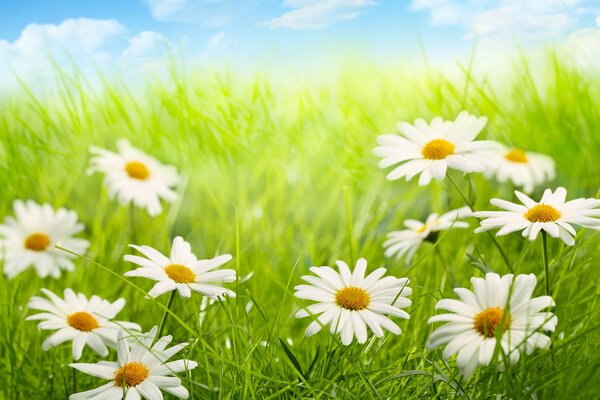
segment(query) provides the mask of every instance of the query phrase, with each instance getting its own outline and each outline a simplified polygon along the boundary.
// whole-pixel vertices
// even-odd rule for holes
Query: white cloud
[[[585,69],[590,68],[600,71],[600,15],[599,13],[595,21],[597,26],[594,28],[587,28],[577,31],[570,35],[566,43],[562,46],[562,50],[566,53],[567,58],[577,66]]]
[[[123,57],[128,58],[142,58],[155,57],[159,56],[164,49],[169,46],[169,41],[165,36],[160,33],[152,31],[143,31],[136,36],[129,39],[127,48],[122,53]]]
[[[86,18],[67,19],[58,24],[41,24],[33,23],[26,26],[15,41],[0,40],[0,75],[11,77],[11,69],[22,79],[33,85],[50,80],[54,71],[54,62],[67,72],[75,68],[86,74],[100,68],[105,74],[120,69],[126,71],[134,71],[148,70],[145,64],[154,64],[163,58],[161,52],[171,44],[164,35],[156,32],[144,31],[133,37],[129,35],[125,26],[113,19],[102,20]],[[3,83],[9,83],[7,79]]]
[[[126,28],[115,20],[100,20],[85,18],[63,20],[60,24],[41,24],[33,23],[24,28],[19,38],[12,42],[0,39],[0,72],[10,66],[19,76],[35,76],[42,77],[50,71],[51,67],[49,56],[52,56],[55,61],[60,64],[68,64],[71,59],[81,66],[90,65],[101,65],[111,58],[110,47],[121,40],[126,34]]]
[[[330,25],[336,22],[353,19],[362,14],[369,8],[377,4],[375,0],[285,0],[284,5],[293,9],[278,17],[264,22],[258,25],[273,29],[285,28],[296,29],[320,29]]]
[[[225,47],[231,43],[235,42],[235,38],[231,35],[224,31],[219,31],[208,38],[207,44],[209,49],[219,49]]]
[[[554,39],[565,34],[575,23],[580,10],[578,6],[581,0],[502,0],[498,1],[484,0],[469,0],[465,1],[451,0],[412,0],[412,9],[419,11],[428,11],[432,23],[438,25],[455,25],[463,27],[465,39],[481,38],[502,41],[513,40],[516,36],[517,40],[533,40]]]
[[[154,18],[158,20],[167,20],[185,8],[187,0],[146,0],[145,2],[149,8]]]

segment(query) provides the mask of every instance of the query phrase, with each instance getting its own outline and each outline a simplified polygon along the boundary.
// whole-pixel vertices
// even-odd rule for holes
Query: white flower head
[[[442,309],[450,312],[431,317],[428,323],[446,322],[431,334],[427,344],[430,349],[446,345],[442,355],[447,359],[457,353],[457,364],[461,372],[466,378],[470,377],[478,365],[486,366],[491,363],[495,349],[499,345],[498,361],[501,369],[504,355],[512,365],[518,361],[523,350],[528,356],[537,348],[548,348],[551,342],[550,338],[541,331],[554,331],[558,319],[550,312],[541,311],[555,304],[550,296],[531,298],[536,285],[536,275],[519,275],[514,278],[512,274],[503,276],[493,273],[488,273],[485,278],[472,278],[473,292],[464,288],[457,288],[453,290],[461,300],[443,299],[436,304],[436,309]]]
[[[150,246],[129,245],[147,257],[146,258],[133,255],[124,255],[124,260],[138,265],[142,267],[125,273],[125,276],[134,277],[144,277],[157,282],[147,295],[154,298],[164,293],[177,290],[182,297],[191,297],[191,290],[212,298],[217,298],[226,295],[234,298],[236,293],[218,285],[224,282],[232,282],[236,280],[236,271],[232,269],[214,270],[232,259],[232,255],[226,254],[210,259],[198,260],[191,250],[191,245],[178,235],[173,241],[171,252],[169,258]]]
[[[178,180],[177,170],[172,166],[164,165],[154,158],[133,147],[126,139],[122,139],[117,142],[118,153],[113,152],[93,146],[89,149],[93,156],[90,161],[90,167],[87,174],[98,172],[105,174],[104,182],[108,189],[111,197],[116,198],[123,204],[133,203],[137,207],[147,209],[149,215],[154,216],[162,213],[161,198],[169,202],[173,202],[177,199],[177,195],[171,188],[177,184]]]
[[[389,258],[394,256],[398,259],[406,255],[406,263],[411,263],[413,257],[418,249],[424,241],[436,242],[439,232],[453,228],[466,228],[470,225],[463,221],[458,220],[472,215],[472,210],[468,207],[452,210],[440,216],[436,213],[431,214],[424,223],[420,221],[410,219],[404,221],[404,225],[408,228],[404,230],[390,232],[387,236],[387,240],[383,244],[385,256]]]
[[[117,355],[119,359],[115,362],[101,361],[97,363],[76,363],[70,364],[71,367],[92,376],[111,381],[95,389],[74,394],[69,397],[70,400],[104,399],[109,400],[117,400],[121,399],[134,400],[146,399],[155,400],[163,398],[161,390],[178,398],[185,399],[189,397],[188,390],[182,386],[180,378],[173,375],[194,369],[198,364],[194,361],[183,359],[167,362],[172,357],[188,345],[187,343],[177,344],[167,349],[167,345],[172,341],[172,336],[165,336],[155,341],[157,333],[156,325],[150,332],[132,338],[121,330],[118,335]]]
[[[318,302],[297,312],[296,318],[311,316],[317,317],[306,329],[306,335],[310,336],[321,330],[322,326],[329,325],[331,334],[340,334],[341,340],[344,345],[349,345],[355,337],[359,343],[365,343],[367,339],[367,326],[378,337],[382,337],[385,329],[397,335],[401,334],[401,329],[387,315],[408,319],[410,314],[401,309],[411,306],[411,300],[407,298],[412,292],[408,278],[397,278],[392,276],[382,277],[386,273],[386,268],[379,268],[365,277],[367,261],[362,258],[357,261],[355,269],[352,273],[347,264],[342,261],[336,261],[340,273],[327,266],[309,268],[317,276],[307,275],[301,278],[309,284],[295,286],[295,297]]]
[[[581,198],[565,202],[567,193],[566,188],[560,187],[553,192],[549,189],[545,190],[540,201],[536,202],[526,195],[518,191],[514,191],[516,195],[523,204],[517,204],[499,199],[493,199],[489,202],[495,206],[501,208],[506,211],[487,211],[475,212],[474,215],[479,218],[488,218],[481,221],[481,226],[474,231],[478,233],[493,229],[500,228],[496,235],[501,236],[517,231],[522,231],[522,236],[534,241],[542,230],[548,233],[551,237],[563,240],[565,244],[572,246],[575,242],[573,237],[576,233],[572,224],[595,229],[600,229],[600,219],[595,218],[600,216],[600,200],[591,198]]]
[[[500,183],[504,183],[510,180],[514,185],[521,188],[526,193],[531,193],[535,187],[555,178],[555,161],[550,157],[544,154],[531,152],[527,152],[518,148],[509,148],[500,144],[497,149],[489,152],[490,164],[494,166],[486,171],[487,176],[494,176]]]
[[[140,326],[132,322],[113,321],[114,317],[121,311],[125,304],[125,300],[121,298],[111,303],[95,295],[88,300],[83,293],[76,294],[72,289],[64,289],[64,299],[46,289],[41,289],[48,299],[35,296],[30,299],[27,308],[43,311],[42,313],[29,316],[25,320],[42,320],[38,325],[38,329],[57,330],[45,340],[42,347],[44,351],[68,341],[72,341],[72,353],[74,361],[80,359],[83,349],[86,345],[103,358],[109,354],[107,346],[116,347],[117,332],[121,330],[141,330]]]
[[[379,164],[379,168],[385,168],[401,163],[387,175],[387,180],[395,180],[403,177],[408,181],[420,173],[419,185],[423,186],[429,184],[433,177],[438,180],[444,180],[448,167],[467,173],[485,171],[488,162],[480,151],[495,147],[497,143],[489,141],[473,141],[488,121],[484,116],[478,118],[463,110],[454,121],[445,121],[440,117],[434,118],[429,125],[422,119],[415,120],[414,125],[404,122],[398,122],[397,127],[404,136],[389,134],[379,136],[377,140],[380,146],[374,149],[373,153],[382,159]]]
[[[31,266],[34,267],[38,275],[43,278],[50,276],[58,278],[63,270],[72,271],[75,267],[72,261],[73,255],[55,248],[56,243],[76,253],[84,253],[90,244],[86,239],[73,237],[85,228],[78,220],[77,212],[61,208],[56,210],[49,204],[40,205],[30,200],[25,202],[18,200],[13,202],[14,217],[6,217],[5,223],[0,225],[0,260],[4,259],[4,272],[10,279]]]

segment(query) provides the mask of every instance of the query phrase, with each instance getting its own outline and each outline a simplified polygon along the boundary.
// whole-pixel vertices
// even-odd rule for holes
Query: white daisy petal
[[[546,189],[540,201],[536,202],[522,192],[515,191],[516,195],[523,204],[523,206],[497,199],[492,199],[491,204],[501,208],[507,211],[486,211],[473,213],[477,217],[483,219],[475,232],[477,233],[498,228],[497,237],[518,231],[522,231],[522,236],[530,240],[535,240],[542,230],[553,238],[558,238],[571,247],[575,242],[573,237],[576,233],[571,224],[575,224],[585,227],[600,227],[600,201],[595,199],[577,199],[565,203],[567,193],[565,189],[561,187],[552,192],[550,189]]]
[[[118,199],[123,205],[132,204],[140,208],[145,208],[152,217],[162,212],[161,199],[171,202],[176,201],[177,194],[170,189],[178,183],[179,178],[175,167],[163,165],[154,158],[134,148],[126,140],[122,139],[117,142],[118,152],[114,153],[107,150],[94,147],[89,148],[92,155],[88,172],[89,174],[97,172],[104,174],[104,182],[107,187],[111,197]]]
[[[447,359],[457,353],[457,364],[464,377],[469,378],[478,366],[488,366],[493,360],[494,353],[498,351],[498,364],[502,367],[503,357],[507,356],[511,364],[520,360],[519,352],[525,350],[528,355],[536,348],[548,348],[551,338],[537,330],[544,329],[546,323],[550,331],[554,329],[558,320],[552,313],[540,311],[555,304],[549,295],[531,299],[536,282],[535,275],[519,275],[515,277],[511,274],[501,277],[493,273],[489,273],[483,278],[472,278],[474,293],[464,288],[454,289],[462,300],[443,299],[438,302],[435,309],[444,309],[451,312],[430,317],[429,323],[443,322],[444,324],[432,332],[427,344],[430,349],[446,345],[442,355]],[[526,345],[524,349],[520,345],[526,337]],[[500,343],[496,338],[500,334]]]
[[[156,400],[164,398],[161,390],[180,398],[185,398],[189,395],[186,389],[181,386],[181,380],[173,374],[191,370],[198,366],[196,362],[186,360],[166,361],[184,347],[184,344],[177,345],[165,350],[165,346],[172,340],[169,336],[158,339],[153,349],[154,353],[137,351],[136,347],[140,346],[139,342],[144,342],[146,347],[153,342],[158,328],[154,327],[151,331],[136,338],[129,338],[120,331],[119,336],[118,363],[101,362],[94,364],[75,363],[69,365],[79,371],[98,378],[109,379],[110,382],[96,389],[71,395],[70,400],[99,398],[106,399],[122,399],[123,389],[127,392],[125,399],[139,400],[143,397],[147,399]],[[155,358],[154,364],[149,362],[148,354]],[[160,361],[156,361],[156,357],[160,357]]]
[[[397,335],[401,333],[401,329],[385,314],[403,318],[409,318],[409,314],[400,308],[411,306],[411,301],[405,297],[411,294],[411,289],[407,286],[410,281],[406,278],[399,279],[391,276],[381,278],[386,272],[385,268],[379,268],[365,277],[367,266],[367,261],[361,258],[357,262],[353,272],[344,261],[337,261],[338,273],[328,267],[310,267],[311,271],[320,278],[306,276],[302,279],[312,285],[297,285],[295,294],[297,298],[312,300],[317,302],[297,312],[295,317],[300,318],[311,316],[316,316],[316,320],[310,323],[306,330],[306,335],[310,336],[320,331],[323,325],[329,325],[331,334],[339,334],[342,344],[349,345],[355,338],[361,345],[368,340],[367,326],[377,338],[383,336],[385,329]]]

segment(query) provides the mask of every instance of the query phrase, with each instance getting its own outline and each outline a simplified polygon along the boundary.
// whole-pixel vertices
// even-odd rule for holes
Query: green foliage
[[[549,187],[566,186],[570,198],[595,196],[600,184],[600,110],[594,100],[600,98],[600,80],[568,69],[551,56],[549,70],[536,74],[520,62],[509,80],[493,84],[468,72],[452,81],[437,73],[353,66],[328,81],[296,78],[285,81],[259,75],[251,79],[199,70],[187,75],[174,70],[165,81],[150,81],[135,90],[118,81],[106,81],[100,89],[90,86],[82,77],[57,71],[55,91],[37,98],[26,88],[0,99],[0,215],[11,215],[13,199],[31,199],[77,210],[92,244],[88,257],[118,274],[134,268],[121,260],[129,243],[147,244],[166,252],[174,235],[184,235],[200,258],[229,252],[241,278],[252,272],[252,278],[237,284],[238,298],[209,305],[199,319],[200,295],[175,299],[173,310],[186,326],[169,317],[165,331],[190,344],[186,356],[200,363],[189,377],[181,376],[194,399],[340,398],[345,399],[503,398],[596,399],[600,372],[598,233],[581,232],[573,249],[553,240],[549,241],[550,270],[559,323],[551,351],[538,351],[501,374],[492,367],[480,370],[468,382],[460,379],[453,361],[443,361],[440,351],[428,351],[424,345],[432,328],[426,323],[438,298],[451,297],[454,286],[470,287],[470,278],[490,269],[502,274],[509,272],[487,235],[473,235],[471,230],[454,230],[440,237],[436,251],[427,243],[419,251],[414,265],[383,258],[382,243],[387,232],[401,228],[404,218],[423,218],[430,212],[463,206],[461,199],[447,181],[420,188],[414,182],[387,182],[371,152],[378,134],[394,131],[395,121],[440,115],[450,119],[463,109],[490,119],[480,138],[500,140],[512,145],[549,154],[557,160],[558,177]],[[0,399],[60,399],[72,392],[69,345],[43,352],[40,345],[47,334],[25,320],[27,300],[43,287],[60,292],[66,287],[112,300],[123,296],[128,303],[117,319],[139,322],[146,331],[159,322],[164,309],[103,268],[79,258],[77,270],[58,279],[40,280],[31,269],[10,281],[0,276]],[[293,288],[312,265],[332,265],[337,258],[348,261],[365,256],[370,270],[384,264],[392,275],[409,277],[414,290],[410,321],[399,321],[403,334],[344,347],[326,331],[306,339],[303,332],[309,320],[295,320],[294,313],[307,303],[293,298]],[[99,175],[86,176],[90,144],[112,149],[121,137],[166,163],[176,165],[185,178],[180,200],[156,219],[110,200]],[[540,242],[526,242],[515,234],[498,239],[517,273],[536,273],[539,282],[535,295],[544,294]],[[472,176],[477,209],[487,208],[491,197],[513,198],[510,188]],[[78,374],[78,390],[98,387],[101,380]],[[82,362],[95,362],[99,358],[86,348]],[[149,291],[152,282],[134,278],[130,281]],[[455,173],[456,183],[467,189],[467,180]],[[157,300],[165,304],[167,294]]]

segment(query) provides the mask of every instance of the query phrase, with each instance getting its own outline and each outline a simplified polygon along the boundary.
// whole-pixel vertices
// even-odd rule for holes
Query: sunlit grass
[[[598,234],[587,230],[578,236],[575,248],[550,241],[552,287],[559,321],[551,350],[535,352],[501,375],[492,366],[461,382],[455,364],[444,362],[439,351],[427,351],[424,345],[432,328],[426,324],[438,299],[451,296],[454,286],[470,287],[469,278],[490,269],[502,274],[509,272],[488,237],[457,229],[441,236],[436,252],[429,244],[420,249],[412,266],[383,258],[382,244],[387,231],[400,229],[402,221],[465,205],[447,181],[420,188],[413,182],[387,182],[371,152],[378,134],[393,132],[396,121],[440,115],[452,119],[461,109],[490,118],[481,137],[552,155],[557,161],[558,178],[548,187],[566,186],[570,198],[595,196],[600,186],[600,110],[594,100],[600,98],[600,80],[565,68],[558,60],[550,59],[550,70],[535,74],[519,63],[511,80],[493,84],[468,74],[451,82],[438,73],[349,67],[330,83],[297,78],[286,83],[263,76],[244,80],[232,74],[200,71],[185,75],[174,70],[168,81],[151,81],[135,91],[122,82],[108,82],[100,89],[89,88],[82,79],[57,73],[55,94],[37,98],[25,89],[0,98],[0,181],[2,185],[1,216],[10,215],[12,199],[30,199],[76,210],[93,245],[86,256],[119,275],[134,267],[121,261],[129,243],[147,244],[167,252],[172,236],[183,235],[200,258],[230,253],[241,278],[253,272],[251,279],[238,283],[237,298],[209,305],[199,320],[200,296],[175,300],[173,311],[184,323],[170,317],[166,330],[178,341],[191,341],[186,355],[200,364],[184,382],[196,399],[281,398],[496,398],[594,398],[600,376],[598,305]],[[31,269],[10,281],[0,276],[0,398],[65,398],[72,390],[69,345],[42,352],[41,344],[46,333],[37,330],[34,322],[25,322],[27,300],[44,287],[60,293],[66,287],[112,300],[123,296],[128,303],[118,317],[139,323],[146,331],[159,322],[164,309],[103,268],[79,258],[76,272],[41,281]],[[312,265],[332,265],[337,258],[349,262],[365,256],[370,270],[384,264],[392,275],[410,277],[413,290],[410,321],[398,321],[404,334],[345,347],[326,331],[305,339],[306,320],[295,320],[294,313],[306,303],[293,298],[293,288]],[[176,165],[186,180],[180,188],[181,200],[152,220],[144,211],[126,208],[109,199],[99,176],[86,176],[90,144],[112,149],[121,136],[166,163]],[[544,294],[540,242],[526,242],[513,235],[498,239],[517,273],[536,273],[539,282],[535,295]],[[471,182],[478,210],[488,206],[490,197],[512,198],[511,189],[473,175]],[[80,375],[78,390],[97,387],[95,379]],[[454,173],[457,184],[467,190],[469,181]],[[96,362],[98,357],[86,350],[82,362]],[[148,291],[151,282],[131,281]]]

